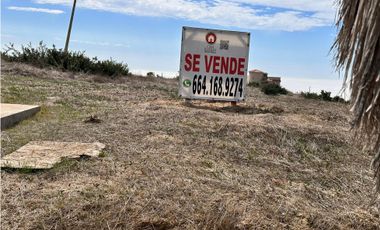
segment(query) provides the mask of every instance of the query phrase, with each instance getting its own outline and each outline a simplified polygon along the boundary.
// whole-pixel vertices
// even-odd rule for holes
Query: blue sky
[[[334,24],[335,11],[334,0],[233,0],[229,1],[221,0],[199,1],[185,0],[78,0],[71,38],[70,49],[84,51],[90,56],[96,56],[100,58],[110,58],[127,63],[133,73],[143,73],[151,71],[169,76],[174,75],[179,68],[180,43],[182,26],[188,26],[243,31],[251,33],[251,40],[249,69],[260,69],[274,76],[282,76],[284,86],[294,91],[301,91],[327,89],[337,94],[342,83],[334,69],[332,58],[329,50],[336,35]],[[1,0],[1,46],[11,42],[17,46],[31,42],[35,44],[42,40],[50,46],[54,43],[58,48],[64,45],[71,8],[72,0],[27,0],[19,1]]]

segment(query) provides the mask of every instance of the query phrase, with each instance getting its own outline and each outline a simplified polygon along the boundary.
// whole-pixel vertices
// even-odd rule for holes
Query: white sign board
[[[247,76],[249,49],[250,33],[240,32],[203,29],[197,28],[183,27],[182,38],[180,68],[180,81],[179,94],[183,97],[189,99],[200,99],[230,101],[239,101],[244,100],[244,93]]]

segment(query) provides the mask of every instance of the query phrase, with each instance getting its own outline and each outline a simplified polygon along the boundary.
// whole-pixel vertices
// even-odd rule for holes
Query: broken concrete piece
[[[36,114],[40,110],[40,106],[32,105],[12,104],[8,104],[2,103],[0,104],[1,112],[1,130],[8,128],[21,121]]]
[[[105,146],[104,144],[98,142],[90,143],[68,142],[37,141],[32,141],[12,153],[7,155],[0,159],[0,167],[19,168],[44,169],[52,168],[55,164],[61,162],[65,158],[78,158],[84,155],[86,156],[97,157]]]

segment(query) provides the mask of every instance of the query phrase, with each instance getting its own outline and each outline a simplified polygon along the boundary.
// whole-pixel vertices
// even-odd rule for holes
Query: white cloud
[[[35,12],[39,12],[53,14],[62,14],[65,12],[61,10],[51,9],[41,8],[27,7],[23,7],[11,6],[7,8],[10,10],[20,11]]]
[[[89,0],[82,0],[77,3],[78,7],[102,11],[121,13],[132,15],[156,17],[166,17],[177,18],[215,25],[236,27],[248,29],[277,30],[293,31],[306,30],[316,27],[327,26],[332,25],[334,20],[334,0],[230,0],[232,1],[222,0],[196,1],[192,0]],[[71,6],[72,0],[35,0],[36,3],[45,4],[57,4]]]

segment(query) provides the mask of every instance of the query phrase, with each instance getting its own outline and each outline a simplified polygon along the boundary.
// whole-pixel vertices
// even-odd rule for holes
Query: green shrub
[[[274,84],[266,84],[262,86],[261,91],[268,95],[275,95],[282,94],[286,94],[289,92],[286,89],[278,85]]]
[[[321,97],[316,93],[308,92],[304,93],[306,92],[301,92],[301,94],[304,98],[311,99],[318,99]]]
[[[72,51],[66,53],[61,49],[57,49],[53,44],[53,48],[47,48],[45,44],[41,41],[38,47],[34,48],[30,43],[26,46],[22,46],[20,51],[14,48],[13,44],[8,45],[1,54],[1,58],[7,61],[14,62],[19,62],[31,64],[41,68],[48,67],[52,67],[74,72],[81,72],[88,73],[105,75],[113,77],[129,75],[129,70],[127,64],[117,62],[111,59],[109,60],[98,60],[96,57],[91,59],[86,56],[84,52]]]
[[[332,98],[332,101],[337,102],[343,103],[347,103],[348,102],[344,99],[338,96],[336,96]]]
[[[301,96],[308,99],[314,99],[328,101],[338,102],[342,103],[346,103],[347,101],[344,99],[338,96],[336,96],[332,98],[331,96],[331,92],[326,91],[322,90],[321,90],[320,94],[311,92],[301,92]]]
[[[326,92],[328,91],[321,90],[320,97],[322,100],[327,101],[332,101],[331,94],[331,92]]]
[[[155,77],[155,73],[153,72],[148,72],[147,75],[147,77]]]
[[[247,85],[250,87],[253,87],[258,88],[262,85],[258,82],[251,82]]]

